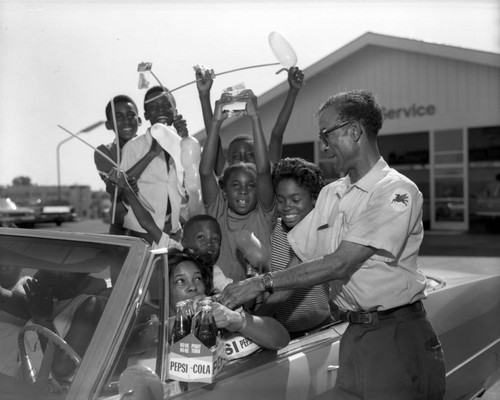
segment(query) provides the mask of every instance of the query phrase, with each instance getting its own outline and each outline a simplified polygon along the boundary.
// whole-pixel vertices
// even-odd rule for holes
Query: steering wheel
[[[61,385],[54,380],[49,381],[50,374],[56,345],[66,353],[78,367],[81,362],[81,358],[72,347],[59,336],[49,329],[37,324],[25,325],[19,332],[18,337],[18,346],[21,358],[21,365],[25,382],[45,386],[49,385],[58,392],[62,392]],[[32,331],[36,332],[38,336],[44,336],[48,341],[46,346],[38,373],[33,367],[30,359],[26,351],[24,336],[27,331]]]

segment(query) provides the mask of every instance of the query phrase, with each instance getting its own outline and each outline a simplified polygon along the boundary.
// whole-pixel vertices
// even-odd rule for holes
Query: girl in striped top
[[[272,178],[277,200],[278,221],[273,231],[271,239],[272,246],[271,250],[270,267],[273,272],[285,269],[300,262],[294,254],[287,239],[287,233],[301,221],[314,207],[318,194],[325,183],[323,173],[319,167],[301,158],[286,158],[281,160],[273,167]],[[328,283],[310,287],[272,293],[259,308],[256,313],[260,315],[273,315],[290,333],[292,338],[297,337],[308,331],[318,328],[331,322],[329,302],[329,285]]]

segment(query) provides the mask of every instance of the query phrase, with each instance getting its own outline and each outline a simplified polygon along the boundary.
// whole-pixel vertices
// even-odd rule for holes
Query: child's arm
[[[233,100],[227,97],[223,97],[215,103],[215,110],[202,154],[199,168],[202,192],[203,199],[205,204],[210,204],[216,197],[219,192],[219,186],[216,178],[214,174],[214,169],[217,156],[217,148],[220,141],[219,133],[223,122],[227,117],[227,114],[222,112],[222,107],[226,104],[232,103]]]
[[[294,106],[295,101],[299,91],[303,84],[304,73],[299,68],[295,67],[291,67],[288,71],[288,82],[290,87],[284,104],[279,114],[271,134],[269,145],[269,157],[272,163],[275,164],[281,159],[282,153],[283,136]]]
[[[266,211],[270,209],[274,202],[274,189],[272,183],[270,162],[267,147],[264,136],[257,104],[257,98],[251,90],[245,91],[243,96],[246,100],[247,104],[247,114],[252,120],[255,158],[257,173],[257,190],[261,207]]]
[[[157,226],[152,216],[144,207],[139,200],[136,194],[123,174],[119,173],[117,177],[112,178],[116,183],[130,205],[134,214],[139,222],[142,228],[146,230],[151,236],[155,243],[159,243],[163,231]]]
[[[144,155],[142,159],[141,159],[125,172],[130,180],[130,178],[138,179],[149,164],[154,158],[160,154],[163,150],[157,141],[153,139],[152,145],[148,152]]]
[[[203,74],[201,70],[197,69],[195,73],[203,117],[206,133],[208,134],[211,124],[213,116],[210,98],[210,92],[213,82],[211,74],[208,70]],[[215,172],[217,176],[221,176],[226,162],[223,151],[220,139],[219,137],[217,151],[217,158],[215,168]]]

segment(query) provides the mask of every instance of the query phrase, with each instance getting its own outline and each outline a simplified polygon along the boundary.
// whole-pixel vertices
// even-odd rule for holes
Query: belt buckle
[[[378,323],[379,321],[378,316],[376,311],[372,311],[374,312],[348,312],[348,319],[350,323],[359,324],[367,324]]]

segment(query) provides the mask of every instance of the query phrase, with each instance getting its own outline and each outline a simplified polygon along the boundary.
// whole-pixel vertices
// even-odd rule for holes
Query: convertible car
[[[76,272],[80,278],[92,276],[106,287],[97,295],[104,300],[105,306],[87,347],[77,354],[68,341],[38,325],[12,316],[0,309],[0,355],[14,354],[14,363],[0,359],[0,399],[158,399],[167,398],[190,399],[332,399],[331,391],[335,383],[338,366],[339,341],[347,325],[339,322],[292,340],[288,346],[278,351],[262,350],[246,357],[228,362],[216,376],[213,383],[180,383],[168,378],[168,357],[167,324],[168,296],[166,250],[153,250],[141,239],[129,237],[3,228],[0,232],[0,280],[5,294],[16,290],[15,280],[22,276],[34,275],[40,270],[58,272]],[[469,399],[479,396],[500,378],[500,269],[482,259],[456,258],[453,268],[440,267],[440,257],[421,257],[421,267],[428,277],[428,297],[425,301],[426,308],[443,344],[447,373],[447,399]],[[73,364],[73,372],[63,379],[57,377],[54,349],[66,353]],[[44,352],[37,361],[28,342],[29,335],[39,336]],[[152,326],[156,340],[139,341]]]

